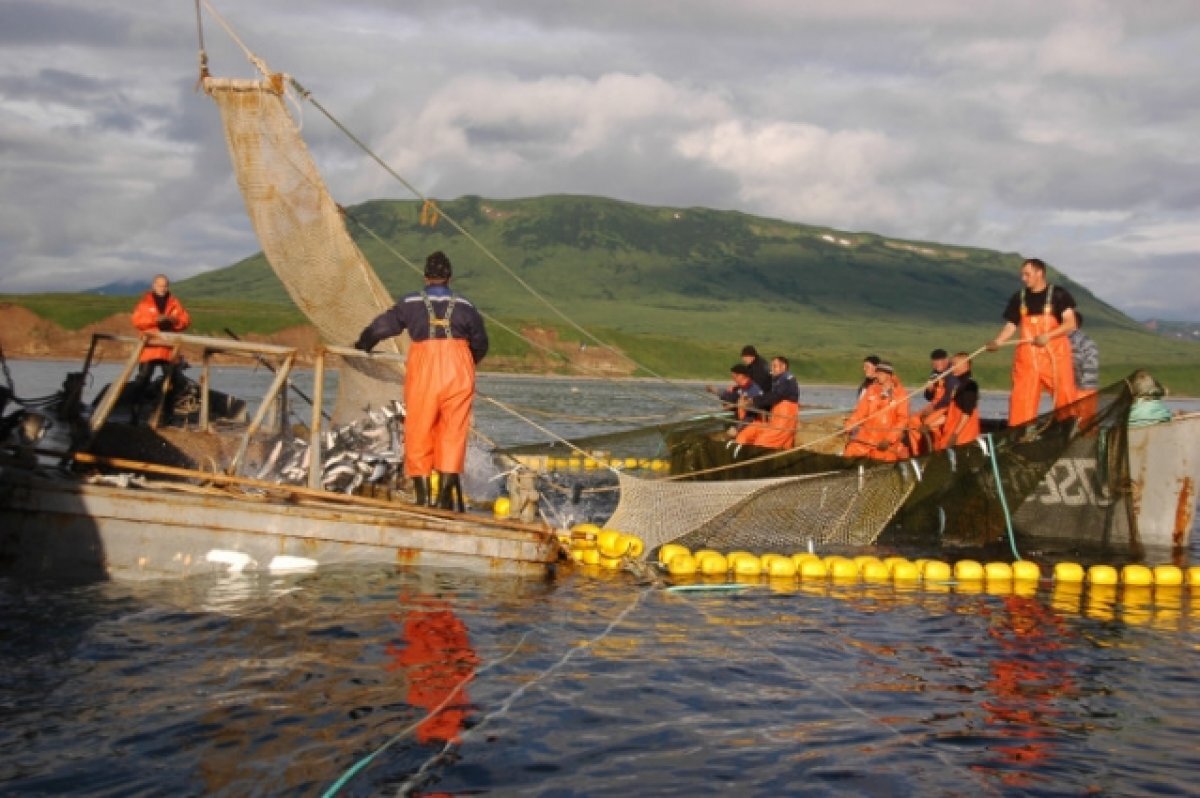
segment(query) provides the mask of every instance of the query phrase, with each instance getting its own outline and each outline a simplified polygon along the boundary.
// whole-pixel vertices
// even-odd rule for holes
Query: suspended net
[[[724,550],[795,552],[813,546],[854,547],[872,544],[913,547],[932,552],[945,548],[1009,548],[1008,525],[1012,525],[1015,546],[1038,551],[1086,551],[1098,548],[1136,555],[1141,552],[1129,469],[1127,435],[1129,414],[1134,401],[1162,390],[1142,372],[1014,429],[993,422],[992,431],[975,443],[893,464],[852,459],[800,449],[783,452],[731,445],[718,419],[659,429],[659,446],[671,459],[671,479],[620,474],[620,501],[606,525],[645,537],[648,553],[667,542]]]
[[[332,200],[285,104],[285,76],[275,75],[268,81],[204,78],[205,91],[218,104],[237,181],[249,215],[268,262],[297,307],[304,313],[327,343],[349,345],[363,327],[392,304],[392,298],[348,234],[336,203]],[[400,393],[402,366],[364,359],[347,359],[339,372],[339,392],[333,415],[335,422],[349,422],[362,416],[366,409],[383,407]],[[408,335],[382,343],[381,348],[406,354]]]
[[[873,544],[898,507],[911,492],[915,483],[902,469],[861,466],[837,472],[792,477],[711,482],[650,480],[624,474],[620,475],[620,502],[608,525],[615,529],[636,530],[651,550],[671,541],[693,548],[711,548],[723,551],[746,549],[757,552],[798,550],[804,546],[863,546]]]

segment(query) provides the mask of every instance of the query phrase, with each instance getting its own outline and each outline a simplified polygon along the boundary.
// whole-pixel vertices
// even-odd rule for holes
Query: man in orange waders
[[[952,360],[954,381],[949,393],[945,423],[936,430],[934,450],[943,450],[970,443],[976,440],[980,435],[979,388],[971,373],[971,362],[969,354],[965,352],[958,352]]]
[[[133,326],[143,335],[161,332],[173,333],[185,331],[190,326],[190,316],[176,297],[171,294],[169,280],[164,274],[158,274],[153,279],[151,289],[144,294],[135,307],[131,315]],[[140,404],[148,398],[146,394],[155,371],[159,369],[165,378],[171,366],[172,347],[163,346],[145,346],[139,358],[139,367],[131,393],[133,402],[131,420],[136,424]]]
[[[368,352],[380,341],[407,330],[413,342],[408,354],[404,391],[406,406],[404,472],[413,480],[417,503],[464,511],[460,476],[464,466],[475,385],[475,366],[486,355],[489,343],[483,320],[476,308],[466,298],[452,293],[448,286],[452,273],[451,261],[439,250],[428,256],[424,269],[425,289],[405,296],[396,305],[373,320],[360,334],[354,348]],[[430,477],[434,468],[440,473],[439,496],[430,495]]]
[[[906,458],[910,455],[907,444],[909,401],[908,394],[895,376],[892,364],[882,360],[875,368],[873,383],[863,394],[853,412],[846,421],[845,429],[850,438],[842,454],[846,457],[864,457],[884,461],[895,461]]]
[[[790,371],[790,364],[785,356],[775,356],[769,365],[772,381],[771,390],[752,400],[751,405],[757,417],[753,422],[741,430],[736,439],[737,443],[776,449],[788,449],[794,447],[799,413],[799,398],[798,383]]]
[[[1022,265],[1021,278],[1024,288],[1011,297],[1004,313],[1006,323],[995,339],[987,344],[988,351],[994,351],[1019,331],[1020,339],[1013,358],[1009,426],[1016,426],[1036,418],[1042,390],[1052,393],[1054,409],[1074,403],[1077,393],[1073,369],[1073,358],[1069,335],[1076,328],[1075,301],[1067,290],[1047,283],[1045,263],[1039,259],[1028,259]]]

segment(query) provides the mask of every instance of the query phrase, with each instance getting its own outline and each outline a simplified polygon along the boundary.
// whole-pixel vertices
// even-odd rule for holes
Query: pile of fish
[[[399,402],[394,400],[378,410],[372,410],[356,421],[325,432],[321,441],[321,486],[324,490],[353,494],[366,484],[394,488],[402,475],[404,406]],[[307,485],[313,453],[308,441],[296,436],[290,440],[282,438],[276,442],[263,463],[254,475],[256,479],[291,485]]]

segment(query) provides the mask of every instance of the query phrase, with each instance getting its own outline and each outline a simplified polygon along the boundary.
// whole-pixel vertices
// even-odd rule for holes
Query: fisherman
[[[779,355],[771,360],[772,385],[769,391],[752,400],[752,412],[758,416],[738,433],[737,442],[766,448],[785,449],[794,447],[799,409],[799,398],[798,383],[790,371],[790,363],[786,357]]]
[[[996,337],[986,345],[989,351],[995,351],[1019,331],[1020,339],[1013,358],[1009,418],[1009,426],[1017,426],[1037,417],[1040,396],[1043,390],[1051,392],[1055,409],[1074,403],[1077,394],[1069,335],[1076,327],[1075,300],[1065,288],[1047,284],[1046,265],[1041,259],[1032,258],[1024,261],[1021,270],[1022,289],[1012,296],[1003,314],[1006,323]]]
[[[906,458],[909,454],[906,442],[908,426],[908,394],[895,375],[894,368],[888,361],[882,361],[874,367],[873,383],[863,394],[855,409],[846,422],[845,429],[850,438],[843,452],[845,457],[866,457],[877,460],[894,461]]]
[[[946,416],[934,443],[935,450],[942,450],[970,443],[977,439],[980,433],[979,388],[971,373],[971,362],[969,354],[965,352],[957,352],[951,361],[955,379],[948,389]]]
[[[759,355],[755,346],[746,344],[741,351],[741,360],[750,368],[750,377],[764,394],[771,390],[773,379],[768,365],[765,359]]]
[[[929,444],[935,439],[946,418],[946,414],[956,378],[950,370],[950,358],[945,349],[937,348],[930,352],[931,372],[925,384],[923,394],[927,404],[910,418],[910,449],[914,454],[926,453],[932,448]]]
[[[875,369],[882,359],[875,355],[869,355],[862,361],[862,367],[864,378],[858,389],[856,401],[861,399],[864,394],[871,386],[874,382],[874,377]]]
[[[144,336],[160,332],[177,333],[186,330],[190,325],[190,316],[178,299],[171,293],[169,278],[163,274],[158,274],[153,279],[151,287],[141,298],[133,310],[131,316],[133,326]],[[172,368],[172,346],[145,346],[139,358],[139,365],[132,389],[131,422],[137,423],[141,403],[149,399],[149,387],[155,371],[160,371],[165,378]]]
[[[464,511],[461,485],[475,386],[475,367],[487,353],[489,342],[482,317],[468,299],[452,292],[448,285],[452,275],[452,263],[442,251],[429,254],[424,267],[425,289],[408,294],[363,329],[354,347],[369,353],[378,342],[407,330],[413,342],[408,354],[404,391],[407,412],[405,422],[405,475],[412,478],[417,503]],[[435,468],[440,473],[440,490],[435,498],[430,491],[430,476]]]
[[[711,393],[715,393],[724,405],[733,410],[736,423],[728,431],[731,436],[736,436],[749,422],[747,415],[753,401],[763,394],[761,388],[752,380],[749,366],[742,361],[733,365],[730,369],[732,384],[724,390],[719,390],[712,386],[706,386],[706,390]]]

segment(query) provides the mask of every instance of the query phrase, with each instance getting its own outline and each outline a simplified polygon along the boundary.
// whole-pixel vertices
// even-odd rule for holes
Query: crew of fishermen
[[[405,377],[405,474],[412,479],[417,503],[462,511],[461,481],[475,388],[475,367],[488,351],[488,337],[480,314],[470,301],[448,289],[453,270],[449,258],[439,250],[426,258],[424,290],[410,293],[364,328],[353,346],[369,353],[379,341],[407,331],[412,340]],[[970,443],[980,435],[979,388],[971,373],[971,354],[937,348],[930,353],[931,371],[922,389],[927,404],[910,415],[908,394],[892,363],[872,354],[864,358],[855,407],[845,421],[845,456],[890,461]],[[993,352],[1018,335],[1012,368],[1009,423],[1013,427],[1035,418],[1042,392],[1050,392],[1055,410],[1077,401],[1081,390],[1094,392],[1098,382],[1098,352],[1093,341],[1081,332],[1082,319],[1068,290],[1048,284],[1045,263],[1035,258],[1023,261],[1020,274],[1023,288],[1012,296],[1003,312],[1004,326],[985,347]],[[728,433],[737,443],[773,449],[794,447],[800,411],[799,389],[787,358],[778,354],[768,364],[753,345],[746,345],[730,371],[731,383],[725,390],[707,386],[734,415]],[[158,274],[132,314],[134,326],[145,334],[161,331],[178,332],[189,327],[190,317],[170,291],[167,276]],[[168,370],[173,352],[168,348],[147,346],[142,353],[134,396],[142,397],[155,369]],[[430,482],[434,469],[441,475],[441,490],[435,497]]]
[[[952,358],[946,350],[938,347],[930,353],[931,371],[922,388],[926,404],[910,413],[909,396],[892,363],[870,354],[862,362],[864,378],[857,392],[856,404],[844,423],[845,456],[891,461],[972,443],[980,434],[980,389],[971,372],[972,354],[958,351]],[[1048,283],[1045,262],[1033,258],[1023,261],[1020,274],[1023,288],[1011,297],[1003,313],[1004,327],[983,347],[992,352],[1016,337],[1008,425],[1016,426],[1036,418],[1043,393],[1049,393],[1055,411],[1094,395],[1099,384],[1099,353],[1094,341],[1081,332],[1082,317],[1069,290]],[[734,405],[732,393],[723,394],[722,399],[735,408],[738,422],[730,431],[741,442],[764,446],[758,432],[771,426],[775,412],[747,423],[746,408],[770,410],[772,390],[759,399]],[[788,448],[794,443],[783,440],[782,428],[789,425],[795,431],[795,416],[775,420],[773,429],[781,434],[771,439],[771,448]],[[754,346],[745,346],[742,360],[748,364],[759,357]],[[786,407],[799,409],[798,397]],[[1083,416],[1089,411],[1084,406],[1077,412]],[[788,361],[782,359],[785,373]]]

